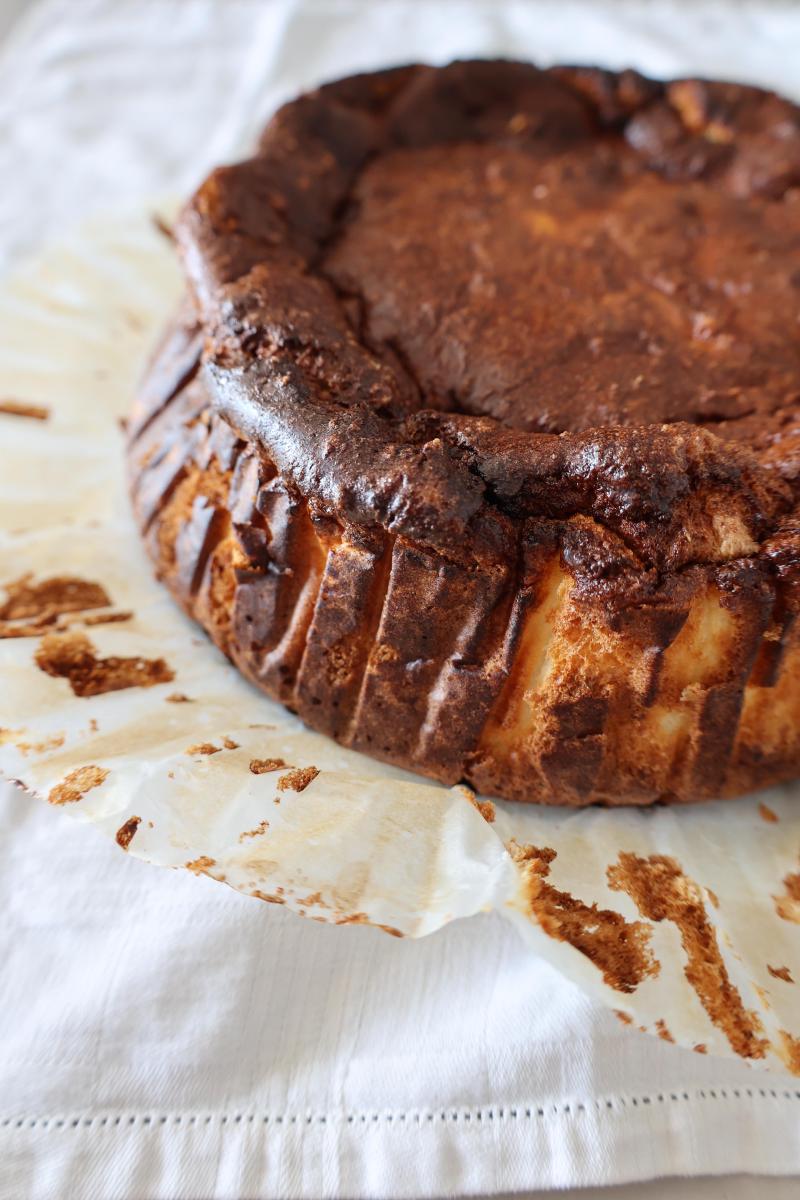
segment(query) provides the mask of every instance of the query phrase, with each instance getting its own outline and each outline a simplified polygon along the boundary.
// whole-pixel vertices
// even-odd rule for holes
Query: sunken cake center
[[[702,181],[672,182],[649,168],[620,137],[611,135],[555,155],[509,145],[473,143],[393,150],[376,158],[362,172],[322,267],[341,292],[359,298],[360,337],[389,351],[418,386],[420,407],[487,415],[517,429],[557,433],[607,425],[685,421],[711,425],[720,436],[760,442],[781,429],[784,410],[797,402],[800,373],[800,202],[795,194],[777,200],[733,195]]]

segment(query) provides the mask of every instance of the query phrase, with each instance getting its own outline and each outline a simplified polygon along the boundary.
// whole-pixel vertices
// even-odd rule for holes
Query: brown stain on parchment
[[[117,843],[122,849],[127,850],[141,822],[141,817],[137,816],[131,816],[117,831],[115,837]]]
[[[207,874],[211,867],[216,866],[216,860],[208,856],[203,855],[194,860],[187,861],[184,865],[186,869],[196,874]]]
[[[111,605],[111,599],[101,584],[70,576],[58,576],[45,579],[37,583],[32,583],[33,574],[27,573],[17,579],[5,584],[6,599],[0,607],[0,621],[31,620],[39,621],[67,613],[107,607]]]
[[[776,1048],[780,1057],[790,1072],[796,1075],[800,1075],[800,1039],[782,1030],[779,1033],[779,1043]]]
[[[95,765],[88,765],[73,770],[57,785],[52,788],[47,798],[49,803],[56,805],[78,802],[90,790],[101,785],[109,775],[109,770]]]
[[[357,912],[336,919],[333,923],[338,926],[357,925],[369,926],[380,930],[396,938],[403,938],[404,934],[395,927],[385,924],[370,921],[366,913],[361,912]]]
[[[275,893],[266,893],[259,889],[255,889],[251,891],[250,895],[265,902],[280,905],[285,905],[286,901],[282,895]]]
[[[153,212],[150,219],[153,226],[157,232],[170,242],[174,242],[174,232],[172,228],[159,213]]]
[[[767,970],[772,977],[783,980],[784,982],[792,984],[794,981],[789,968],[785,966],[775,967],[767,964]]]
[[[606,984],[622,993],[633,993],[645,978],[658,974],[660,967],[650,948],[651,929],[642,922],[629,922],[618,912],[587,904],[547,882],[551,863],[556,857],[555,850],[519,844],[513,841],[508,846],[510,854],[522,871],[526,889],[526,899],[530,913],[550,937],[570,944],[587,958],[599,969]]]
[[[299,793],[306,789],[320,773],[319,769],[312,765],[308,767],[294,769],[279,778],[277,782],[278,791],[292,790]]]
[[[258,837],[266,833],[269,828],[269,821],[264,818],[257,827],[251,830],[243,832],[239,835],[239,842],[242,842],[246,839]]]
[[[40,643],[34,657],[37,666],[48,675],[67,679],[75,695],[81,697],[89,697],[134,687],[149,687],[174,680],[174,673],[163,658],[147,659],[140,657],[98,657],[94,646],[86,635],[76,632],[47,634]]]
[[[257,775],[274,772],[285,768],[289,765],[281,758],[269,758],[265,759],[254,759],[250,761],[249,768],[250,772]]]
[[[132,611],[120,611],[105,613],[91,613],[86,615],[80,614],[78,618],[83,625],[88,626],[95,626],[114,623],[121,623],[126,622],[132,619],[134,615]],[[65,618],[66,623],[69,624],[69,618]]]
[[[27,755],[28,753],[41,754],[60,748],[64,745],[65,739],[65,734],[56,734],[37,742],[32,742],[20,741],[16,743],[16,747],[23,755]]]
[[[8,398],[0,400],[0,414],[42,421],[47,421],[50,416],[50,409],[45,406]]]
[[[800,872],[791,873],[784,877],[783,884],[785,890],[783,896],[774,896],[773,899],[777,915],[784,920],[795,923],[800,925]]]
[[[667,920],[677,927],[687,959],[684,973],[712,1022],[724,1033],[734,1051],[742,1057],[759,1059],[765,1056],[769,1043],[759,1035],[761,1028],[757,1015],[745,1009],[740,993],[731,981],[720,951],[715,931],[707,915],[700,887],[684,873],[675,859],[659,855],[644,858],[628,852],[621,852],[617,864],[610,866],[607,873],[610,887],[629,895],[643,916],[657,923]]]
[[[125,613],[79,616],[111,605],[111,599],[101,584],[72,576],[55,576],[33,583],[33,575],[29,572],[3,585],[7,597],[0,607],[0,638],[13,638],[37,636],[49,626],[68,623],[68,618],[78,616],[87,623],[129,619],[131,614]]]

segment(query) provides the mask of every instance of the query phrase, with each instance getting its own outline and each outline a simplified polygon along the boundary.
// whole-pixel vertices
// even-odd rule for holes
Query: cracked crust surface
[[[177,229],[191,297],[152,362],[131,425],[130,461],[136,511],[151,552],[170,589],[249,678],[343,743],[452,783],[460,779],[510,799],[572,804],[686,801],[739,793],[800,774],[800,692],[796,625],[800,474],[800,113],[788,101],[751,87],[686,80],[661,85],[633,73],[478,62],[406,68],[340,81],[285,106],[267,127],[255,158],[214,172],[186,207]]]

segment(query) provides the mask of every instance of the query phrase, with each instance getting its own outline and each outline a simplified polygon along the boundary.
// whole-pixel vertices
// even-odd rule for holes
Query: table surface
[[[557,1195],[567,1200],[691,1200],[750,1200],[757,1195],[760,1200],[795,1200],[800,1192],[800,1182],[797,1178],[749,1176],[679,1179],[673,1178],[606,1188],[571,1189],[567,1191],[538,1191],[515,1195],[517,1200],[542,1200]],[[38,0],[0,0],[0,41],[7,37],[17,21],[36,4]],[[509,1197],[495,1196],[491,1200],[513,1200]]]

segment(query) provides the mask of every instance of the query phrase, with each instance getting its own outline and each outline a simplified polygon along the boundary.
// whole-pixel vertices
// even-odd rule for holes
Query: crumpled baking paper
[[[152,576],[127,506],[121,427],[147,352],[180,293],[180,276],[171,245],[149,213],[137,212],[93,223],[47,252],[4,286],[0,300],[0,774],[114,837],[123,851],[155,864],[202,872],[241,891],[328,923],[370,923],[400,936],[423,937],[456,918],[495,908],[519,926],[521,955],[539,954],[634,1025],[703,1053],[744,1056],[756,1065],[800,1074],[800,801],[796,786],[737,801],[685,809],[559,811],[484,801],[463,787],[447,788],[340,748],[252,689],[178,609]]]

